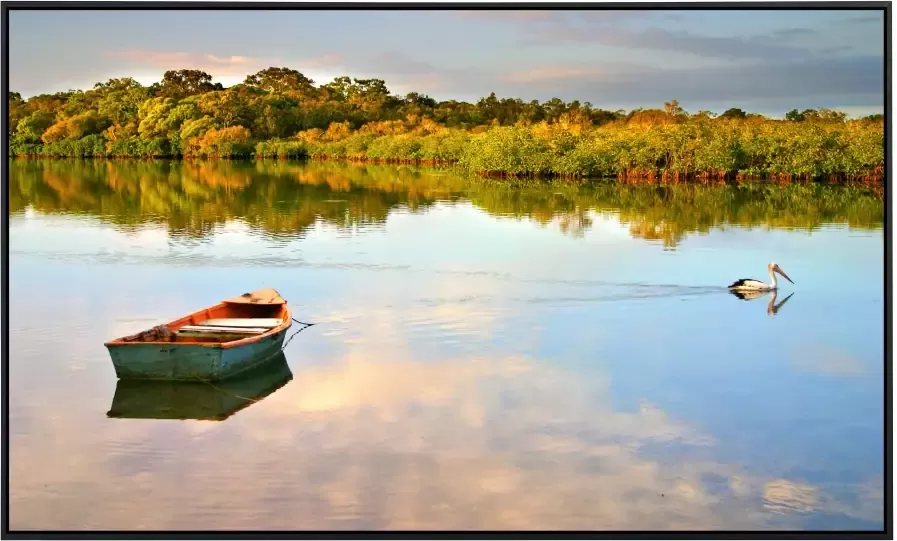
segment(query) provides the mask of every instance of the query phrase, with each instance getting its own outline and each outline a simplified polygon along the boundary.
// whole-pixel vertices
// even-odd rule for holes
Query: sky
[[[663,108],[663,103],[675,98],[687,112],[708,110],[719,113],[731,107],[778,117],[791,109],[836,108],[854,117],[884,111],[884,12],[880,10],[809,10],[776,10],[566,11],[559,10],[427,11],[262,11],[166,10],[145,11],[91,10],[49,11],[10,10],[9,18],[9,88],[25,96],[91,87],[97,82],[128,75],[147,85],[160,79],[167,69],[202,69],[227,87],[268,66],[290,66],[322,85],[339,76],[382,78],[393,93],[419,92],[440,100],[475,101],[493,91],[498,97],[579,100],[603,109]]]

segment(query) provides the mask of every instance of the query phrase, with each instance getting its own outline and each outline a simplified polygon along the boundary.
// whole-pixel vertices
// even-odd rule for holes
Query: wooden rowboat
[[[135,334],[106,342],[118,379],[188,380],[215,381],[231,377],[268,360],[281,351],[287,329],[292,325],[291,313],[286,301],[274,289],[264,289],[231,298],[178,319]]]

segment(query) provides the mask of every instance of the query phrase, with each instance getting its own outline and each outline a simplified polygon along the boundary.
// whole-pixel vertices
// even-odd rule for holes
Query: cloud
[[[415,58],[402,52],[386,51],[371,55],[363,55],[347,60],[343,67],[351,72],[353,77],[371,76],[384,79],[392,92],[402,93],[415,92],[440,92],[447,94],[453,91],[462,92],[469,89],[468,84],[472,82],[481,81],[487,74],[476,69],[467,67],[463,68],[441,67]]]
[[[817,488],[783,479],[777,479],[766,484],[763,495],[764,507],[777,514],[812,512],[818,499]]]
[[[643,49],[682,53],[687,53],[708,58],[743,59],[773,59],[804,58],[814,54],[810,50],[782,44],[780,38],[770,40],[768,35],[748,38],[732,37],[703,36],[683,31],[675,31],[654,27],[638,30],[631,30],[620,27],[609,27],[598,29],[559,25],[553,27],[536,29],[525,39],[526,43],[533,45],[558,44],[568,42],[589,43],[633,49]]]
[[[574,78],[595,77],[601,74],[603,70],[597,68],[585,67],[543,67],[517,72],[508,73],[501,76],[501,80],[514,83],[530,83],[538,81],[550,81]]]
[[[396,75],[430,75],[438,73],[442,71],[434,65],[427,62],[418,60],[403,53],[399,53],[394,51],[386,51],[366,58],[362,61],[357,62],[359,66],[363,63],[373,69],[381,72]]]
[[[787,28],[785,29],[778,29],[771,32],[767,38],[767,39],[780,42],[792,40],[794,38],[816,35],[818,31],[806,28]]]
[[[294,68],[299,70],[307,68],[332,68],[341,65],[346,59],[342,54],[336,53],[326,53],[319,56],[299,60],[292,63],[292,64],[301,66],[301,68]]]
[[[491,11],[457,12],[465,18],[496,22],[513,23],[521,26],[526,35],[521,42],[531,45],[562,44],[567,42],[599,44],[620,47],[688,53],[710,58],[741,59],[766,59],[799,58],[812,54],[812,50],[790,46],[784,43],[799,37],[814,35],[817,31],[806,28],[792,28],[775,30],[767,34],[748,37],[730,37],[706,36],[684,31],[668,30],[654,26],[641,29],[630,29],[618,24],[627,21],[648,22],[655,19],[667,20],[680,19],[684,14],[675,12],[631,10],[595,10],[591,11]]]
[[[129,50],[109,52],[108,56],[114,58],[122,58],[140,64],[169,69],[197,69],[221,72],[235,69],[244,70],[247,65],[260,63],[266,60],[240,56],[221,57],[209,54],[182,52],[148,51],[148,50],[133,49]]]
[[[406,94],[411,92],[426,93],[431,93],[438,92],[447,88],[450,83],[445,75],[435,73],[417,77],[406,77],[396,78],[395,84],[388,83],[391,91],[401,94]]]
[[[828,46],[819,50],[820,55],[829,55],[829,56],[850,51],[852,49],[850,46],[842,45],[837,45],[833,46]]]
[[[42,437],[14,437],[11,443],[11,527],[16,528],[122,528],[155,529],[211,528],[326,529],[759,529],[802,526],[807,514],[836,514],[880,521],[880,492],[854,502],[797,479],[755,473],[709,458],[715,441],[647,402],[634,411],[614,410],[606,379],[581,380],[574,375],[525,358],[444,358],[438,363],[391,357],[369,343],[354,345],[355,354],[325,361],[305,355],[288,385],[222,423],[94,420],[88,426],[64,422],[55,405],[41,403],[34,434],[52,435],[53,446]],[[663,458],[649,457],[644,450],[653,446],[679,449]],[[398,329],[397,322],[381,321],[388,328]],[[845,487],[862,493],[864,484]]]
[[[643,67],[615,67],[596,74],[587,66],[561,68],[544,66],[530,71],[545,76],[529,80],[525,85],[509,83],[521,75],[511,72],[499,78],[499,82],[505,82],[502,93],[515,95],[526,94],[542,97],[552,95],[591,101],[601,108],[606,105],[649,106],[676,97],[687,108],[690,101],[711,104],[780,100],[804,103],[826,99],[845,105],[867,105],[882,102],[883,68],[881,57],[855,57],[805,60],[762,65],[704,67],[688,69],[655,69]]]

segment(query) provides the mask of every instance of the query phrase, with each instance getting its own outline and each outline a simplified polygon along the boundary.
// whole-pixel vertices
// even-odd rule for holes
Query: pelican
[[[727,287],[732,290],[777,290],[777,281],[775,273],[779,273],[786,279],[793,284],[794,283],[776,263],[770,262],[768,265],[768,272],[771,279],[771,283],[767,284],[758,280],[752,279],[741,279],[734,282]]]

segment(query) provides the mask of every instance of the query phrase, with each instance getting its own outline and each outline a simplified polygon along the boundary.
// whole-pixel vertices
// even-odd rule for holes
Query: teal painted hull
[[[214,381],[230,378],[269,360],[281,351],[288,326],[276,333],[263,337],[257,341],[235,347],[226,348],[218,344],[210,345],[167,343],[145,343],[111,344],[106,346],[110,354],[118,379],[142,379],[188,381]]]

